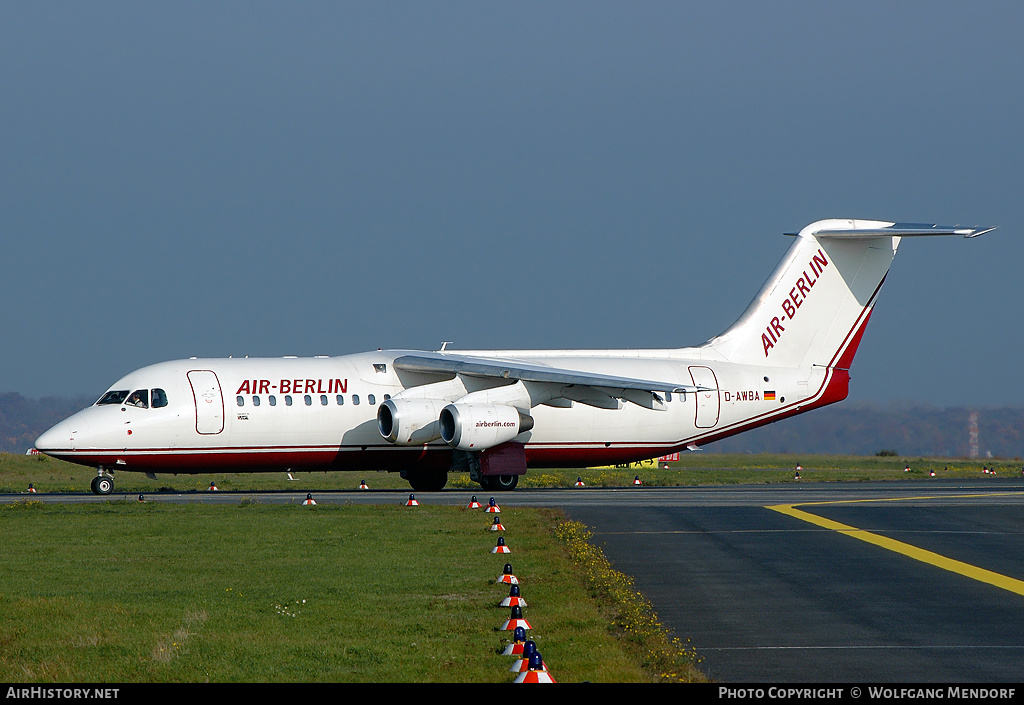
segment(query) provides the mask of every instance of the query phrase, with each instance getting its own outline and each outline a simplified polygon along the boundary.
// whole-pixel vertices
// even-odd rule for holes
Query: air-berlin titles
[[[284,394],[322,394],[347,393],[347,379],[332,378],[334,379],[281,379],[278,384],[271,384],[269,380],[245,380],[236,391],[235,395],[248,394],[269,394],[273,392]]]
[[[806,269],[801,272],[802,276],[798,278],[781,305],[783,312],[782,316],[773,317],[762,336],[765,357],[768,358],[769,350],[778,343],[785,328],[781,323],[787,319],[792,320],[820,276],[821,272],[828,264],[827,258],[820,248],[807,265],[814,277],[808,276]]]

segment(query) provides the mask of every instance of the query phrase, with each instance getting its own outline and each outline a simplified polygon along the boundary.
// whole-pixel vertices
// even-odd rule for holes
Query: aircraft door
[[[212,435],[221,433],[224,429],[224,419],[225,411],[222,391],[217,376],[213,371],[205,370],[194,370],[187,373],[193,391],[196,408],[196,429],[199,434]]]
[[[720,395],[717,380],[712,369],[701,366],[690,366],[689,371],[694,385],[711,388],[711,391],[699,391],[694,394],[696,398],[696,406],[695,427],[700,428],[711,428],[718,424],[720,413]]]

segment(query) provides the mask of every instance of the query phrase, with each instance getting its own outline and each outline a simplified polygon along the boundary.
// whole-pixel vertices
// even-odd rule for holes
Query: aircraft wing
[[[494,379],[589,387],[616,397],[629,396],[628,391],[640,391],[653,393],[710,391],[706,387],[646,380],[585,372],[531,364],[516,360],[506,360],[476,357],[443,352],[409,352],[395,357],[393,364],[394,369],[424,373],[447,373]]]

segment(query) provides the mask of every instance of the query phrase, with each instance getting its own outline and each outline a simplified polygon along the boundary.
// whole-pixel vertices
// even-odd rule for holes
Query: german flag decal
[[[776,394],[774,390],[765,390],[763,398],[767,401],[774,401],[776,398]]]

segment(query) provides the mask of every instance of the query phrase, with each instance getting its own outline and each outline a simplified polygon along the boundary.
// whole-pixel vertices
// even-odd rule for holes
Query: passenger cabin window
[[[240,395],[236,397],[236,403],[238,407],[240,407],[244,406],[244,397]]]
[[[268,395],[268,401],[271,407],[276,406],[276,396],[272,395]]]
[[[336,398],[337,405],[342,406],[340,405],[344,405],[344,399],[343,395],[338,394]]]
[[[323,406],[327,406],[328,404],[328,396],[326,395],[321,395],[320,397],[321,405]]]
[[[254,396],[253,399],[253,405],[255,406],[259,406],[261,402],[260,401],[260,397],[258,396]]]
[[[129,396],[129,390],[120,390],[118,391],[109,391],[102,396],[96,403],[98,405],[119,405]]]
[[[352,404],[355,405],[359,405],[360,401],[359,396],[353,393],[352,398]]]
[[[304,402],[306,406],[311,406],[312,402],[312,400],[311,395],[306,394],[308,395],[304,395]]]
[[[293,402],[292,400],[292,396],[290,395],[286,395],[285,398],[285,402],[286,406],[291,406]]]

